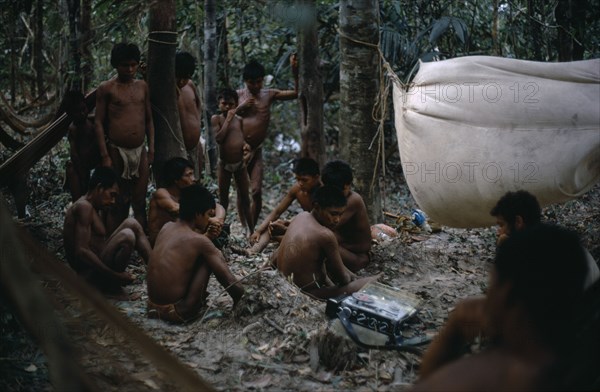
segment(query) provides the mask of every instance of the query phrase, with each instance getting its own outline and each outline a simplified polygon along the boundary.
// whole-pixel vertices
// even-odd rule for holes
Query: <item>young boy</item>
[[[80,91],[72,90],[66,93],[63,99],[62,106],[72,122],[69,126],[68,133],[68,139],[70,147],[70,160],[66,165],[66,178],[65,187],[68,187],[72,197],[72,201],[78,200],[83,194],[87,193],[90,172],[100,164],[101,160],[93,122],[88,117],[89,111],[86,104],[84,95]]]
[[[203,147],[200,140],[202,107],[195,84],[190,80],[195,71],[196,65],[196,59],[188,52],[179,52],[176,54],[175,69],[178,91],[178,106],[181,128],[188,159],[192,164],[194,168],[194,174],[196,178],[201,178],[203,168],[204,158]]]
[[[251,156],[247,168],[250,178],[250,183],[252,191],[252,214],[254,222],[257,222],[262,206],[262,190],[263,168],[262,145],[267,135],[270,118],[270,106],[274,100],[291,100],[298,97],[298,70],[296,56],[292,55],[290,59],[291,66],[294,77],[294,90],[263,89],[263,79],[265,75],[265,68],[256,61],[252,61],[244,67],[243,76],[245,88],[237,91],[240,103],[237,113],[243,117],[245,139],[251,148]]]
[[[186,159],[179,157],[174,157],[165,162],[163,169],[163,174],[166,185],[166,188],[158,188],[151,197],[148,216],[149,234],[149,238],[150,242],[153,246],[160,231],[165,224],[176,220],[180,210],[180,196],[183,189],[195,183],[195,179],[193,169],[193,165]],[[215,216],[210,218],[207,231],[203,233],[213,241],[221,234],[225,217],[225,209],[217,203],[215,209],[216,209]]]
[[[117,175],[111,168],[99,167],[91,175],[88,192],[72,204],[66,212],[63,231],[65,254],[67,260],[73,269],[91,283],[107,293],[123,295],[121,286],[133,282],[133,277],[125,271],[130,261],[130,256],[135,248],[143,259],[147,264],[150,254],[150,245],[139,223],[134,219],[126,219],[110,236],[99,213],[113,206],[118,193]]]
[[[347,207],[335,231],[340,247],[340,253],[345,264],[351,271],[355,272],[367,266],[370,261],[369,250],[370,252],[372,238],[367,210],[364,202],[361,196],[351,190],[351,186],[353,179],[352,169],[346,162],[339,160],[335,160],[327,163],[322,170],[322,181],[324,185],[331,185],[343,190],[344,196],[348,199]]]
[[[244,138],[242,121],[236,114],[238,99],[237,94],[233,89],[222,89],[217,97],[220,114],[211,116],[211,124],[216,140],[220,147],[220,158],[218,168],[219,199],[224,208],[228,209],[229,199],[229,191],[232,175],[235,180],[237,191],[237,204],[238,214],[243,227],[249,235],[254,228],[254,218],[251,211],[249,192],[249,181],[244,158],[244,150],[246,143]]]
[[[312,210],[313,202],[311,193],[321,185],[320,174],[318,163],[314,160],[310,158],[300,158],[295,161],[293,172],[297,182],[292,186],[285,196],[250,237],[250,242],[254,244],[246,253],[252,255],[259,253],[267,246],[272,236],[272,230],[273,226],[282,229],[289,225],[289,221],[277,220],[290,206],[295,199],[302,209],[309,212]]]
[[[115,168],[120,176],[119,186],[121,190],[121,198],[118,202],[114,212],[109,218],[109,231],[128,217],[130,203],[133,208],[135,219],[147,230],[145,204],[149,173],[149,165],[154,159],[154,131],[148,87],[145,81],[135,79],[140,59],[140,51],[135,44],[118,43],[111,50],[111,64],[117,71],[117,78],[102,82],[97,90],[96,110],[95,119],[96,135],[102,159],[102,165]],[[148,150],[144,147],[144,139],[147,138]]]
[[[302,212],[291,221],[277,251],[273,254],[272,263],[284,276],[290,279],[303,291],[319,299],[325,299],[356,291],[377,277],[371,277],[354,280],[354,275],[344,266],[335,234],[332,232],[340,222],[346,208],[347,199],[339,188],[329,186],[324,186],[315,190],[314,195],[312,212]],[[329,278],[338,284],[333,285]]]
[[[148,294],[148,317],[161,319],[173,322],[182,323],[197,317],[206,300],[208,281],[212,273],[231,296],[235,305],[243,295],[244,289],[229,269],[222,254],[207,237],[194,230],[205,231],[209,224],[209,220],[215,214],[215,201],[209,191],[200,185],[195,184],[184,188],[181,192],[179,218],[176,222],[167,223],[158,235],[148,266],[147,278]]]

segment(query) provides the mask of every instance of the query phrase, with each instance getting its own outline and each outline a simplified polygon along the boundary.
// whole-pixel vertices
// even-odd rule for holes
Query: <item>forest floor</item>
[[[132,322],[218,390],[311,391],[349,390],[366,391],[400,390],[416,381],[423,346],[413,352],[360,349],[352,343],[333,344],[343,355],[334,358],[322,349],[323,339],[334,339],[327,332],[329,322],[325,314],[325,303],[307,297],[274,270],[260,268],[275,248],[271,244],[262,254],[254,257],[239,256],[226,247],[224,253],[234,274],[244,278],[242,282],[247,290],[245,298],[234,311],[231,300],[212,277],[210,287],[209,308],[202,319],[181,326],[146,318],[145,268],[134,264],[130,271],[137,276],[135,283],[128,286],[131,301],[109,301]],[[407,326],[419,334],[435,335],[456,303],[462,298],[484,292],[487,284],[487,267],[495,254],[495,228],[459,229],[444,227],[438,233],[426,233],[408,225],[396,238],[374,244],[372,264],[358,274],[362,276],[384,273],[378,281],[414,294],[423,301],[417,316]],[[78,361],[101,391],[178,390],[177,383],[154,366],[133,344],[55,281],[42,280],[43,287],[56,305],[56,311],[66,327],[78,354]],[[55,149],[32,169],[29,182],[33,189],[29,207],[31,217],[19,223],[60,260],[64,260],[61,235],[62,222],[69,197],[61,188],[63,151]],[[3,336],[0,351],[0,389],[6,391],[29,390],[51,390],[45,356],[21,326],[5,297],[0,297],[0,332]],[[600,183],[579,199],[544,208],[545,219],[576,230],[597,261],[600,257]],[[272,209],[293,181],[290,171],[291,153],[265,154],[268,168],[264,186],[264,211]],[[416,205],[401,176],[398,156],[389,161],[386,181],[385,210],[399,216],[408,216]],[[231,202],[228,218],[232,225],[230,244],[245,246],[245,241]],[[12,214],[16,216],[11,195],[4,188],[3,193]],[[384,223],[397,226],[393,218]]]

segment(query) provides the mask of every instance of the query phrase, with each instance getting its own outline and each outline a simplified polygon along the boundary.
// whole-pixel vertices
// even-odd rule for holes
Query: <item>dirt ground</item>
[[[132,322],[218,390],[311,391],[349,390],[366,391],[401,390],[415,381],[423,347],[413,352],[361,349],[347,340],[337,338],[329,333],[325,305],[304,295],[275,271],[261,267],[274,248],[271,244],[262,255],[253,257],[239,256],[226,247],[224,253],[235,275],[242,278],[248,294],[238,308],[232,311],[232,302],[212,277],[210,286],[209,308],[202,319],[180,326],[146,318],[145,305],[147,299],[144,266],[136,265],[130,268],[138,279],[128,288],[132,301],[109,301]],[[372,264],[358,275],[365,276],[383,273],[380,282],[412,293],[424,301],[417,316],[406,325],[409,333],[434,335],[459,299],[484,292],[487,282],[487,267],[494,254],[496,229],[454,229],[446,227],[435,233],[425,233],[407,224],[398,237],[374,245]],[[92,381],[103,391],[179,390],[178,385],[150,362],[132,343],[63,288],[60,281],[43,278],[42,283],[77,350],[79,362]],[[2,338],[0,353],[0,388],[5,391],[30,390],[51,390],[46,360],[42,352],[21,327],[5,297],[0,297],[0,331]],[[32,217],[20,223],[59,259],[63,260],[61,229],[64,210],[70,198],[60,188],[62,174],[61,161],[64,151],[55,150],[32,169],[30,184],[34,189],[29,206]],[[600,259],[600,183],[577,200],[544,208],[545,218],[578,231],[596,260]],[[407,217],[416,205],[402,180],[397,155],[389,164],[385,198],[387,212]],[[275,168],[266,177],[263,211],[272,208],[292,181],[289,156],[267,155],[267,167]],[[246,242],[231,206],[227,219],[232,223],[231,245],[244,246]],[[3,193],[12,212],[16,216],[11,195],[4,188]],[[395,219],[388,219],[387,224],[397,226]]]

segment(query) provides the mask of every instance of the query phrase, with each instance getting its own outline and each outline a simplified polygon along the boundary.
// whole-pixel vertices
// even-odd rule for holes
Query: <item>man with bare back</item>
[[[340,160],[335,160],[327,162],[322,171],[321,179],[324,185],[331,185],[343,190],[344,195],[347,199],[348,203],[343,215],[335,230],[336,235],[340,246],[340,253],[344,263],[351,271],[356,272],[369,264],[370,260],[369,254],[372,243],[371,230],[366,206],[361,196],[357,193],[351,190],[353,175],[351,167],[345,162]]]
[[[140,52],[137,46],[133,44],[119,43],[114,46],[111,52],[111,64],[117,71],[117,77],[101,83],[97,90],[95,121],[96,133],[103,166],[112,167],[120,174],[119,186],[121,193],[113,214],[109,215],[108,230],[112,230],[128,217],[130,204],[133,208],[134,216],[144,229],[147,230],[146,211],[146,195],[149,176],[149,167],[154,157],[154,131],[148,87],[145,81],[135,79],[140,59]],[[143,144],[146,136],[148,145],[148,151]]]
[[[157,235],[165,224],[176,220],[179,214],[180,206],[179,200],[182,189],[195,183],[194,171],[192,163],[185,159],[180,157],[174,157],[165,162],[163,169],[163,176],[166,186],[165,188],[158,188],[153,194],[150,200],[148,217],[149,237],[150,243],[154,245]],[[225,209],[217,203],[216,208],[215,216],[210,218],[207,230],[204,234],[212,240],[216,239],[221,233],[225,218]]]
[[[206,304],[208,282],[212,272],[233,299],[235,306],[244,293],[243,287],[229,269],[223,255],[206,236],[195,230],[206,231],[210,219],[215,213],[215,200],[207,189],[196,183],[181,190],[179,217],[178,221],[167,223],[160,232],[150,257],[147,275],[148,297],[148,317],[179,323],[187,322],[198,316],[201,309]]]
[[[296,56],[292,55],[290,60],[294,81],[294,90],[263,89],[263,79],[265,75],[265,68],[256,61],[252,61],[244,67],[243,76],[245,88],[238,91],[239,100],[240,104],[237,113],[243,117],[243,123],[245,139],[251,148],[251,156],[247,168],[250,178],[250,183],[252,191],[252,207],[254,223],[258,220],[262,206],[262,190],[263,168],[262,145],[267,135],[270,119],[270,108],[273,101],[278,100],[290,100],[298,98],[298,70]]]
[[[117,175],[111,168],[103,167],[97,167],[90,178],[88,192],[73,203],[66,212],[63,231],[64,244],[66,259],[74,270],[92,284],[108,294],[123,294],[121,286],[133,282],[133,277],[124,270],[129,265],[132,252],[136,250],[147,264],[150,253],[150,245],[139,223],[134,218],[127,218],[111,235],[107,231],[100,214],[114,205],[118,192]]]
[[[312,212],[303,212],[296,216],[290,223],[278,249],[273,255],[271,262],[285,277],[289,279],[303,291],[319,299],[325,299],[345,294],[349,294],[359,290],[367,283],[376,279],[377,277],[356,278],[344,265],[342,261],[336,236],[332,231],[338,225],[346,207],[346,198],[340,189],[329,186],[323,186],[314,191]]]
[[[200,138],[202,109],[196,86],[191,80],[196,68],[196,59],[188,52],[179,52],[176,54],[175,69],[178,91],[178,107],[180,123],[188,160],[193,164],[195,178],[200,179],[203,171],[204,157],[203,148]]]
[[[248,158],[246,152],[249,148],[244,138],[242,121],[237,115],[238,97],[235,90],[225,88],[220,91],[217,97],[219,113],[211,116],[211,124],[216,140],[219,145],[218,183],[220,204],[227,210],[229,202],[229,192],[232,175],[235,181],[237,190],[237,210],[243,228],[249,236],[254,228],[254,220],[251,209],[249,190],[249,180],[246,166]]]

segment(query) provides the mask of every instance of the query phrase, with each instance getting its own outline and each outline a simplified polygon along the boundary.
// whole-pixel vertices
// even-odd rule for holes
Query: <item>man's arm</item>
[[[299,189],[300,188],[295,184],[285,196],[257,228],[250,238],[250,242],[257,241],[261,234],[265,232],[268,228],[270,223],[276,220],[280,217],[283,212],[285,212],[296,198],[296,194]]]
[[[295,53],[290,56],[290,63],[292,71],[294,78],[294,90],[276,90],[275,94],[273,97],[274,100],[290,100],[298,98],[299,82],[299,78],[297,62],[297,57]]]
[[[75,226],[74,232],[75,234],[74,238],[75,256],[78,260],[84,263],[93,269],[104,274],[112,277],[116,280],[125,283],[131,282],[131,278],[126,272],[120,273],[114,271],[105,265],[100,259],[92,250],[90,246],[92,235],[93,207],[88,204],[78,204],[73,212],[74,216]]]
[[[216,202],[215,211],[215,216],[210,218],[209,218],[206,232],[204,234],[212,240],[217,238],[220,234],[222,230],[225,221],[226,213],[224,207],[220,204]]]
[[[323,237],[321,245],[325,254],[326,269],[331,278],[337,285],[342,286],[351,282],[353,274],[344,266],[340,253],[338,242],[334,234],[327,229],[323,229],[328,231]]]
[[[102,165],[108,167],[112,167],[112,161],[108,153],[105,138],[105,134],[104,123],[106,118],[108,94],[106,85],[107,81],[100,84],[97,90],[96,97],[95,124],[95,129],[97,141],[102,161]]]
[[[167,190],[168,189],[162,188],[158,188],[155,192],[153,196],[155,200],[158,207],[164,210],[169,212],[172,216],[177,216],[180,207],[178,202],[174,201]]]
[[[155,132],[151,108],[151,104],[148,85],[146,82],[142,81],[140,82],[144,84],[145,104],[145,117],[146,129],[148,141],[148,164],[152,164],[154,159],[155,148],[154,141]]]
[[[70,151],[70,158],[74,168],[78,173],[81,166],[81,160],[78,151],[78,147],[75,135],[74,135],[77,130],[73,123],[68,129],[68,139]]]
[[[236,109],[232,109],[228,111],[228,112],[223,122],[221,122],[221,116],[217,115],[213,115],[211,118],[211,124],[217,143],[222,144],[227,136],[229,132],[229,126],[234,118],[236,113]]]
[[[446,323],[432,342],[423,356],[420,368],[420,378],[425,378],[446,364],[462,356],[465,352],[467,345],[473,341],[477,336],[486,332],[485,321],[485,310],[486,302],[484,297],[472,297],[461,301],[450,314]]]

